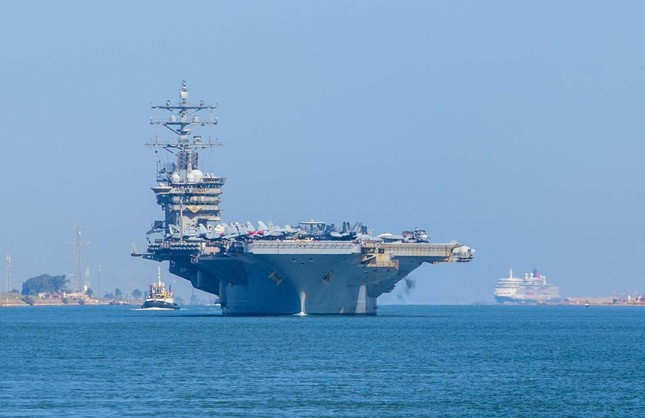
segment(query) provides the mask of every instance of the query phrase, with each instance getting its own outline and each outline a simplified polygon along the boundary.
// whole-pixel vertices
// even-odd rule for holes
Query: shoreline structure
[[[94,306],[121,305],[138,306],[142,303],[142,299],[127,299],[119,300],[99,298],[92,298],[85,296],[85,298],[80,298],[70,295],[55,298],[41,297],[32,298],[31,303],[26,302],[23,296],[16,293],[11,293],[8,298],[6,294],[1,295],[0,300],[0,308],[9,307],[50,306]],[[583,306],[634,307],[645,307],[645,294],[637,296],[599,297],[569,297],[558,303],[531,304],[513,303],[498,304],[493,302],[489,303],[473,303],[463,305],[496,306]]]

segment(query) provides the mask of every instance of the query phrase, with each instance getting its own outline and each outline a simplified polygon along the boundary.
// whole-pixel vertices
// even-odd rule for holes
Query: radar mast
[[[155,221],[150,233],[161,233],[164,237],[181,241],[185,238],[196,237],[203,228],[212,228],[220,219],[219,198],[225,179],[199,170],[199,150],[223,145],[218,141],[210,138],[206,141],[195,132],[208,125],[217,125],[217,119],[213,117],[213,111],[217,107],[200,101],[198,105],[189,102],[189,91],[185,81],[182,82],[179,92],[179,103],[173,104],[169,99],[162,105],[151,105],[153,110],[169,111],[169,116],[162,119],[150,118],[150,124],[163,126],[174,133],[175,141],[161,142],[157,136],[145,145],[152,147],[161,148],[177,157],[174,163],[163,164],[157,160],[157,185],[151,189],[156,193],[157,203],[165,210],[165,220]],[[207,117],[200,116],[205,110],[210,112]]]

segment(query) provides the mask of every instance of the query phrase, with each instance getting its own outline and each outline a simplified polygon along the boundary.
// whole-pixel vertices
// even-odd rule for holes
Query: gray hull
[[[382,244],[377,248],[366,248],[365,244],[322,241],[305,243],[268,241],[249,244],[235,251],[224,254],[201,255],[190,259],[175,258],[171,264],[171,272],[191,281],[194,287],[218,295],[224,315],[353,314],[374,315],[377,311],[377,297],[394,289],[395,284],[424,262],[433,263],[451,261],[468,261],[454,259],[453,251],[457,244],[404,244],[394,245]]]

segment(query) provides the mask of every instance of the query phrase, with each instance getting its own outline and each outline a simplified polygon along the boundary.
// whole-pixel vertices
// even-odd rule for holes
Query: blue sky
[[[426,1],[224,2],[37,2],[5,1],[0,32],[1,79],[0,112],[5,119],[0,177],[0,250],[12,256],[14,286],[40,273],[68,274],[74,271],[74,224],[80,224],[89,246],[83,252],[95,289],[143,289],[156,274],[156,264],[129,257],[133,243],[144,249],[146,229],[161,213],[149,188],[155,181],[155,155],[144,143],[162,130],[149,124],[150,104],[176,98],[181,79],[188,82],[192,99],[218,103],[219,124],[211,133],[225,145],[201,160],[208,170],[227,178],[222,205],[225,221],[270,220],[281,225],[315,217],[328,222],[361,221],[379,232],[396,232],[413,227],[426,227],[433,241],[457,240],[478,249],[475,263],[421,267],[412,274],[417,287],[407,295],[400,289],[380,299],[381,303],[450,303],[491,302],[496,281],[512,268],[517,274],[536,268],[561,287],[563,296],[596,296],[645,291],[645,240],[643,236],[645,99],[644,4],[640,2],[569,1],[515,2]],[[189,296],[190,285],[176,278],[176,287]],[[99,264],[102,283],[96,283]]]

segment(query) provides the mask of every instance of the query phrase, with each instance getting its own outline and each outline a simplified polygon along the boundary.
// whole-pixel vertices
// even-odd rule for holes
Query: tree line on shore
[[[37,296],[40,294],[60,294],[73,292],[68,288],[69,279],[64,275],[55,275],[44,274],[31,278],[25,281],[22,285],[21,295],[26,297],[31,296]],[[123,292],[118,287],[112,292],[105,292],[104,299],[123,299],[129,296]],[[144,296],[142,291],[138,289],[134,289],[129,295],[138,300]],[[90,288],[83,292],[90,297],[94,296],[94,291]]]

